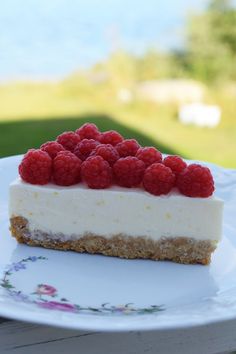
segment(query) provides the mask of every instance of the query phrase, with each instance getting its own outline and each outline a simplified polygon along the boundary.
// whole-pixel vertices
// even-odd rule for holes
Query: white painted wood
[[[208,354],[229,353],[236,349],[236,321],[232,321],[221,324],[216,324],[192,329],[171,331],[151,332],[109,333],[93,333],[85,331],[75,331],[67,330],[45,326],[41,326],[15,321],[5,321],[0,324],[0,354],[62,354],[66,353],[73,354],[145,354],[145,353],[152,354]]]

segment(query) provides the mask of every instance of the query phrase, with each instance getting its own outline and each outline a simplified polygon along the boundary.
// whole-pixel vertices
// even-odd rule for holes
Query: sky
[[[169,0],[165,1],[153,0],[62,0],[9,0],[1,3],[0,18],[0,81],[23,79],[60,79],[79,68],[89,66],[107,57],[112,50],[122,48],[141,55],[149,47],[165,50],[182,46],[184,42],[184,26],[187,14],[202,10],[207,5],[207,0]]]

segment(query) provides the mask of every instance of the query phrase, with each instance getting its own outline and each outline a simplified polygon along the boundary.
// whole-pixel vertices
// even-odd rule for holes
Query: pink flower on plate
[[[71,304],[58,302],[54,301],[47,301],[43,302],[37,302],[37,305],[43,308],[48,309],[64,311],[70,312],[74,312],[76,311],[76,307],[75,306]]]
[[[50,285],[44,284],[39,284],[37,287],[36,291],[34,292],[40,295],[47,295],[52,296],[56,294],[57,290],[57,289]]]

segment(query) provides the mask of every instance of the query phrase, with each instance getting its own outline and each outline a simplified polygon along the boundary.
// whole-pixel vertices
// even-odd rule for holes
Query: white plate
[[[224,235],[223,239],[213,256],[211,266],[191,265],[182,265],[169,262],[157,262],[145,260],[124,260],[110,257],[49,250],[17,244],[16,240],[10,236],[8,216],[8,184],[17,176],[17,167],[21,157],[17,156],[0,160],[0,255],[0,276],[1,280],[0,293],[0,315],[14,319],[81,330],[118,331],[143,330],[156,330],[195,326],[236,318],[236,171],[210,165],[216,181],[216,195],[225,200],[224,225],[223,229]]]

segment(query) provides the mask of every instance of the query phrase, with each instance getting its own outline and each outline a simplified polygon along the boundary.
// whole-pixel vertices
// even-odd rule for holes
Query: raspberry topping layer
[[[63,186],[68,186],[73,185],[79,182],[80,180],[80,175],[81,161],[77,156],[72,153],[68,151],[61,151],[63,152],[59,152],[53,161],[53,180],[55,184]]]
[[[81,173],[82,175],[83,180],[90,188],[97,189],[101,189],[109,187],[112,183],[112,170],[108,162],[104,160],[101,156],[92,156],[82,163]]]
[[[138,186],[142,181],[145,169],[145,165],[143,161],[139,160],[138,158],[129,156],[130,157],[121,158],[114,164],[113,169],[115,179],[118,185],[129,188]]]
[[[136,154],[136,157],[144,162],[146,166],[147,167],[154,163],[157,163],[162,161],[162,155],[156,148],[152,147],[142,147],[144,148],[139,148]]]
[[[165,166],[169,167],[176,176],[180,174],[187,166],[186,162],[180,157],[175,155],[171,156],[167,156],[164,160],[163,162]]]
[[[53,160],[60,151],[65,151],[65,149],[62,145],[55,141],[50,141],[41,145],[40,149],[48,153]]]
[[[76,130],[76,134],[77,134],[80,136],[81,140],[84,139],[91,139],[98,140],[99,142],[101,134],[96,125],[92,123],[86,123]]]
[[[173,187],[175,183],[175,176],[171,169],[159,163],[154,163],[147,168],[145,172],[143,180],[143,184],[145,189],[146,190],[152,194],[156,195],[167,194],[170,192]]]
[[[191,164],[185,169],[180,173],[177,179],[177,186],[180,192],[185,195],[191,197],[200,197],[205,198],[211,196],[214,191],[214,181],[209,168],[202,166],[198,164]]]
[[[90,155],[91,156],[99,156],[103,157],[103,159],[107,161],[110,165],[111,166],[119,159],[119,155],[116,149],[110,144],[99,144]]]
[[[85,138],[79,143],[77,145],[74,150],[74,154],[83,161],[86,160],[86,159],[96,147],[98,144],[99,146],[99,142],[93,139],[89,139]]]
[[[19,166],[19,173],[21,177],[24,181],[32,184],[36,184],[43,185],[49,183],[51,178],[52,168],[52,160],[48,153],[42,150],[30,149],[24,156]]]
[[[59,135],[55,141],[50,141],[41,145],[40,150],[32,149],[27,152],[19,166],[19,173],[22,179],[26,182],[32,184],[44,185],[50,182],[58,185],[65,186],[75,185],[83,181],[89,188],[98,189],[108,188],[114,184],[128,188],[137,187],[145,190],[153,195],[161,195],[168,194],[174,187],[178,189],[181,194],[190,197],[196,197],[205,198],[211,196],[214,191],[214,182],[210,169],[195,163],[188,165],[181,157],[173,155],[162,158],[162,153],[154,147],[141,147],[135,139],[124,139],[119,132],[112,130],[104,132],[100,132],[97,126],[92,123],[86,123],[75,131],[67,131]]]
[[[76,146],[81,140],[80,136],[74,132],[70,131],[60,134],[57,138],[57,142],[62,145],[65,149],[73,152]]]
[[[106,144],[110,144],[114,146],[123,141],[123,137],[117,132],[113,130],[109,131],[102,133],[100,140],[101,143]]]
[[[127,139],[121,142],[116,145],[116,148],[120,156],[120,157],[135,156],[137,152],[140,147],[140,146],[136,140],[134,139]]]

